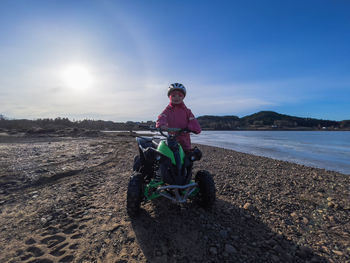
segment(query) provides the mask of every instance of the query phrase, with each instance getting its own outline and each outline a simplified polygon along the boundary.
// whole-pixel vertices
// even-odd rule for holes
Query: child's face
[[[184,98],[184,94],[182,92],[175,90],[176,91],[172,91],[169,96],[170,100],[172,104],[180,104],[182,103]]]

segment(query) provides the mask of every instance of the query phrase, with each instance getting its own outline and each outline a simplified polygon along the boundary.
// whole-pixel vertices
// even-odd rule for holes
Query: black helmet
[[[175,90],[177,90],[181,91],[184,95],[185,98],[186,94],[186,89],[182,84],[178,83],[174,83],[170,85],[168,89],[168,98],[170,94],[170,93]]]

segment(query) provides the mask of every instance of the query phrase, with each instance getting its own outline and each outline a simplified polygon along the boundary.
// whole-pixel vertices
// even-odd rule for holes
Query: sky
[[[196,116],[209,115],[233,115],[241,117],[265,110],[269,110],[294,116],[334,120],[350,119],[350,0],[282,0],[202,1],[127,0],[74,1],[56,0],[0,0],[0,113],[8,118],[29,119],[67,117],[72,120],[95,119],[118,121],[140,121],[155,120],[168,103],[167,92],[169,84],[179,81],[187,88],[187,95],[184,102]]]

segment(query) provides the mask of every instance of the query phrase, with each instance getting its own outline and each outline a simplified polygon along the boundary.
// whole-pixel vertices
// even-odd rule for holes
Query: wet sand
[[[193,202],[180,206],[164,199],[145,203],[138,219],[130,219],[126,213],[126,192],[133,158],[137,153],[135,138],[125,135],[104,135],[95,133],[88,136],[0,136],[0,262],[243,262],[348,262],[350,258],[350,177],[342,174],[213,147],[198,145],[203,153],[203,159],[195,164],[195,170],[204,169],[213,173],[217,191],[217,201],[212,211],[206,211]]]

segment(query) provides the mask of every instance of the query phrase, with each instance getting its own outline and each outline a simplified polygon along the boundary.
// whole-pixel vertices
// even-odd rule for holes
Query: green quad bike
[[[162,139],[158,137],[136,137],[139,150],[139,154],[134,158],[133,173],[128,184],[127,197],[127,211],[129,216],[133,217],[137,216],[140,210],[141,203],[162,197],[169,199],[176,203],[185,203],[190,198],[195,198],[199,200],[201,206],[205,208],[211,208],[215,202],[216,196],[216,191],[214,181],[210,173],[202,169],[196,173],[194,181],[192,179],[192,172],[193,162],[201,159],[202,154],[200,150],[196,147],[190,152],[186,156],[183,149],[176,139],[179,134],[183,132],[191,132],[186,129],[172,128],[168,130],[168,135],[165,135],[163,129],[142,126],[142,128],[152,131],[157,131],[167,139]]]

